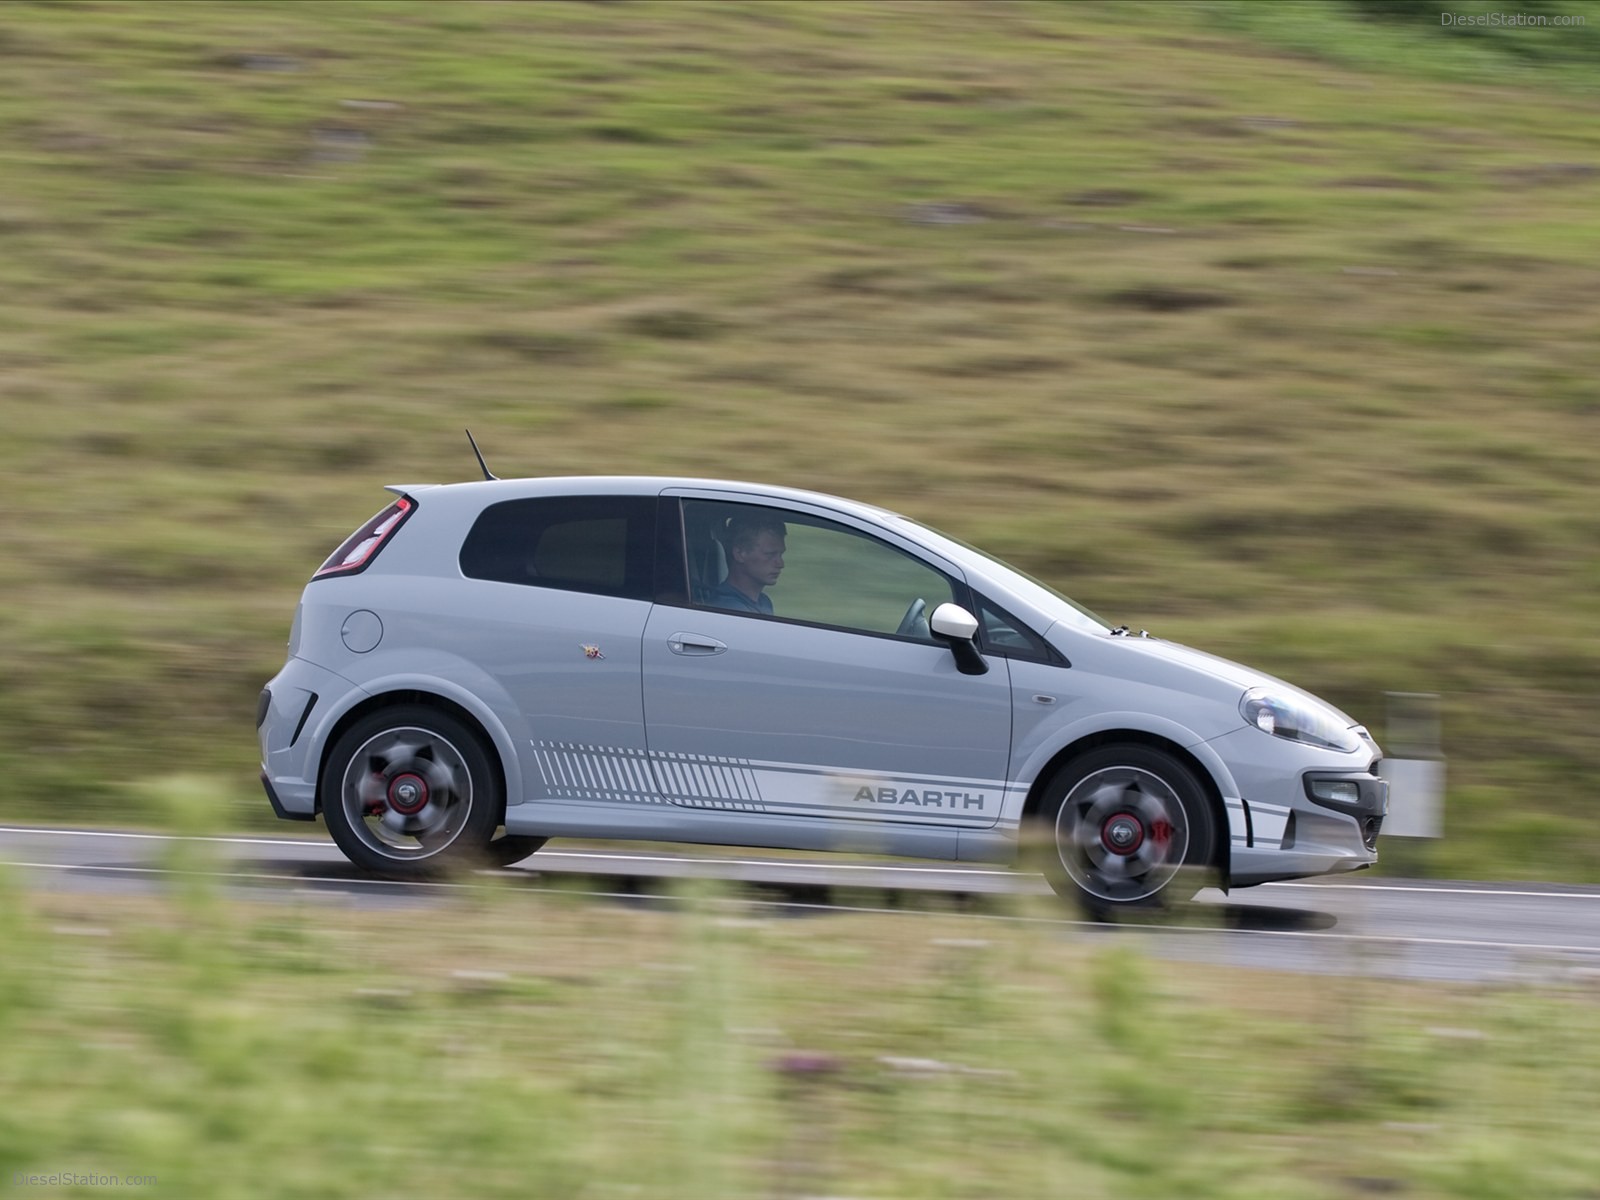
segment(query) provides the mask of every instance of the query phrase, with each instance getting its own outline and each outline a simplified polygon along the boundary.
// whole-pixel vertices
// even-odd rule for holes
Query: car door
[[[524,771],[524,796],[510,802],[551,798],[612,804],[660,803],[647,762],[640,688],[640,653],[654,579],[657,497],[649,495],[527,496],[486,507],[467,536],[459,556],[471,619],[452,622],[448,631],[454,650],[486,669],[519,708],[530,736],[523,757],[537,768]]]
[[[1011,736],[1011,700],[1006,663],[997,659],[986,675],[961,674],[948,647],[936,642],[927,631],[927,615],[939,604],[966,596],[958,569],[859,519],[797,502],[777,502],[736,494],[680,489],[667,493],[662,503],[681,503],[691,591],[688,603],[658,603],[646,624],[642,657],[645,730],[657,786],[673,804],[705,810],[975,827],[995,825],[1006,795]],[[727,545],[741,525],[765,525],[769,552],[774,523],[781,523],[781,564],[757,597],[736,595],[733,559],[743,554]]]

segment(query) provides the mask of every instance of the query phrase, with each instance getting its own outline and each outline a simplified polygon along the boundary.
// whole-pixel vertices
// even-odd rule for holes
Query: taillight
[[[314,574],[313,579],[358,573],[371,563],[380,549],[416,508],[415,502],[406,497],[402,497],[369,520],[347,539],[322,565]]]

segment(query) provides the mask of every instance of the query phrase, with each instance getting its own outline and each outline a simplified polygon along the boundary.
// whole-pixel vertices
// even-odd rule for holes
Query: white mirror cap
[[[962,641],[971,641],[975,636],[979,628],[977,619],[964,608],[954,603],[948,602],[939,605],[931,616],[929,626],[933,634],[944,637]]]

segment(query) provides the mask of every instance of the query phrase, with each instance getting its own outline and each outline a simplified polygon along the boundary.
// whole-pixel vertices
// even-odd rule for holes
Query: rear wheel
[[[489,862],[489,846],[504,811],[500,781],[479,734],[449,714],[422,706],[396,706],[363,717],[341,736],[328,756],[322,779],[323,811],[331,837],[351,861],[367,871],[396,878],[421,878]]]
[[[1036,832],[1043,871],[1058,894],[1074,900],[1094,919],[1109,919],[1121,913],[1154,910],[1189,899],[1205,882],[1216,853],[1216,824],[1203,786],[1190,767],[1164,751],[1141,745],[1112,745],[1091,750],[1068,763],[1049,784],[1039,810]]]

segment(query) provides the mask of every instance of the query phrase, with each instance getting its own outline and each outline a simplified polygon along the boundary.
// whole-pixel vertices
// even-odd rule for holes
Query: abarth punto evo
[[[1003,562],[903,516],[863,503],[787,488],[689,478],[587,477],[390,486],[397,498],[341,545],[308,582],[293,620],[287,663],[261,694],[257,721],[267,796],[280,818],[325,821],[337,845],[360,868],[392,877],[422,876],[452,865],[517,862],[554,836],[887,853],[950,860],[1012,861],[1034,832],[1043,850],[1025,858],[1094,914],[1171,899],[1209,879],[1233,887],[1370,866],[1388,797],[1377,746],[1362,726],[1319,699],[1251,668],[1110,624]]]

